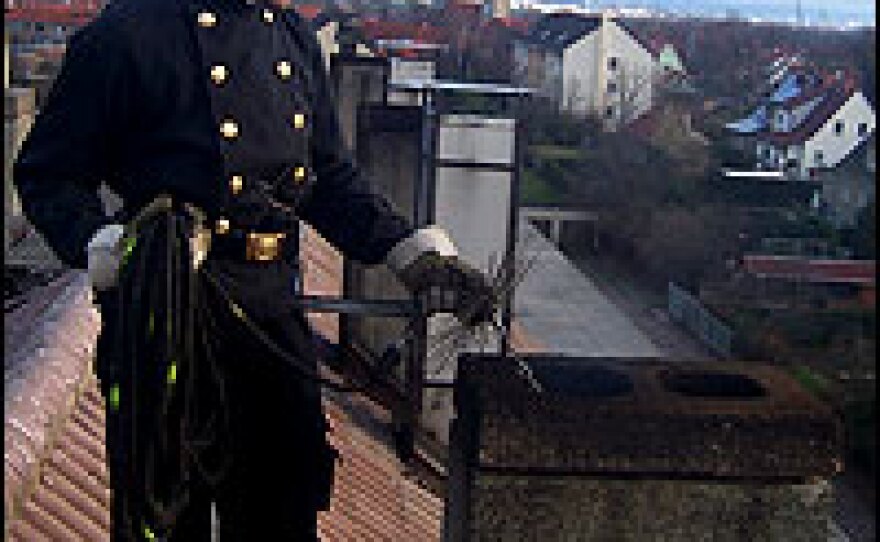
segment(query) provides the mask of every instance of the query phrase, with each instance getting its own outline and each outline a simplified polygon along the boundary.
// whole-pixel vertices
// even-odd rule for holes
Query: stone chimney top
[[[750,531],[744,539],[827,540],[828,500],[803,501],[799,488],[811,487],[828,496],[825,480],[841,470],[841,427],[829,408],[815,400],[785,373],[770,367],[743,364],[530,356],[525,358],[526,374],[514,359],[467,355],[460,361],[455,393],[455,416],[450,447],[450,485],[446,518],[451,540],[507,538],[517,532],[525,539],[543,539],[540,533],[561,531],[558,540],[570,533],[576,540],[654,540],[665,537],[684,540],[727,539],[745,529]],[[743,513],[754,514],[753,521],[745,522]],[[759,510],[752,510],[755,500],[763,502]]]

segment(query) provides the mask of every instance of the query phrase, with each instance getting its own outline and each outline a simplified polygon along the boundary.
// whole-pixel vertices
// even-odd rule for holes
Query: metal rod
[[[434,160],[435,167],[466,169],[473,169],[497,172],[505,172],[514,173],[516,166],[515,164],[510,164],[483,162],[472,162],[450,159],[438,158]]]
[[[373,316],[400,317],[420,315],[422,311],[416,301],[412,300],[360,300],[323,296],[299,296],[294,299],[294,304],[300,309],[311,312],[328,312],[367,316]]]
[[[515,254],[518,234],[519,218],[519,201],[520,183],[522,172],[524,143],[522,139],[525,133],[522,117],[522,106],[523,98],[517,98],[515,107],[514,118],[515,127],[514,132],[514,167],[512,172],[508,232],[506,258],[510,263],[515,262]],[[510,339],[512,323],[512,315],[515,293],[512,287],[506,294],[503,304],[502,321],[503,336],[501,338],[500,352],[502,356],[507,356],[510,351]]]

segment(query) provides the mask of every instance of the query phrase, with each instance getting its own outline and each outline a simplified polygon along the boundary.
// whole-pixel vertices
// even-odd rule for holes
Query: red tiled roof
[[[6,319],[7,352],[18,356],[19,364],[7,363],[4,474],[6,540],[14,541],[99,541],[108,539],[110,491],[104,446],[104,406],[90,364],[100,318],[89,302],[87,285],[81,276],[67,276],[67,283],[38,292],[35,299],[55,299],[54,303],[27,304]],[[440,539],[443,510],[443,500],[406,473],[389,443],[387,412],[374,402],[357,395],[325,395],[325,411],[330,425],[329,440],[340,452],[330,510],[319,515],[318,526],[322,540],[334,542],[373,541],[428,541]],[[305,290],[311,294],[334,295],[340,294],[341,258],[325,241],[307,229],[302,256],[305,263]],[[314,329],[332,341],[338,336],[338,318],[329,314],[309,314]],[[525,337],[518,325],[512,330],[515,350],[536,352],[541,346]],[[21,367],[19,379],[9,382],[9,367]],[[39,327],[20,325],[34,319]]]
[[[495,24],[499,23],[503,26],[512,29],[518,30],[523,32],[527,31],[529,27],[529,23],[527,20],[518,18],[510,17],[497,17],[492,19]]]
[[[312,20],[320,14],[323,10],[322,6],[307,4],[296,4],[294,7],[295,10],[299,15],[308,20]]]
[[[380,20],[373,18],[367,18],[363,20],[362,30],[369,39],[392,39],[396,40],[409,39],[426,43],[448,43],[449,32],[426,22],[418,23],[387,21]]]
[[[790,132],[775,132],[759,133],[757,138],[778,145],[787,145],[803,143],[809,139],[825,125],[833,116],[855,93],[855,89],[851,87],[845,89],[837,85],[828,89],[822,102],[815,107],[798,127]]]
[[[92,307],[84,276],[68,274],[54,285],[31,293],[29,302],[6,317],[6,374],[4,436],[4,492],[6,527],[13,540],[95,540],[106,517],[106,484],[102,484],[103,457],[95,458],[93,452],[103,453],[101,423],[93,423],[96,411],[80,390],[87,386],[91,375],[90,363],[100,324],[99,314]]]
[[[81,26],[86,24],[96,16],[100,8],[97,3],[80,3],[79,5],[45,4],[29,3],[6,8],[6,21],[35,22],[50,23]]]
[[[819,283],[845,283],[867,285],[875,285],[876,265],[875,260],[849,260],[811,259],[794,256],[760,255],[746,255],[743,259],[743,264],[746,271],[761,278],[771,278]]]

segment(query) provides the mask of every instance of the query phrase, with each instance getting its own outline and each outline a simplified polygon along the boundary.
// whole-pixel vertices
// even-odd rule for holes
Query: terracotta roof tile
[[[743,264],[746,271],[759,277],[795,280],[817,283],[847,283],[873,285],[876,279],[876,262],[872,260],[851,260],[811,259],[794,256],[762,255],[744,255]]]
[[[833,116],[855,93],[854,89],[833,87],[828,89],[822,102],[814,107],[805,120],[795,129],[789,132],[763,132],[758,135],[759,139],[778,145],[787,145],[803,143],[808,140],[822,128]]]

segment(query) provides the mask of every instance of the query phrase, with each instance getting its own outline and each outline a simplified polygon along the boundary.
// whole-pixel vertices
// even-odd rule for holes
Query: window
[[[610,119],[614,117],[614,109],[612,106],[608,106],[605,110],[605,117]]]
[[[824,161],[824,154],[822,150],[816,150],[814,154],[814,162],[818,165],[823,165]]]
[[[843,121],[838,121],[835,123],[834,130],[836,135],[842,135],[844,131],[845,126]]]
[[[857,129],[857,131],[859,136],[863,136],[867,134],[867,128],[868,128],[866,123],[859,123]]]
[[[607,87],[608,94],[609,93],[616,93],[617,91],[617,86],[616,82],[610,81],[609,80]]]
[[[608,60],[608,69],[613,71],[617,69],[618,63],[618,59],[615,57],[609,57]]]

